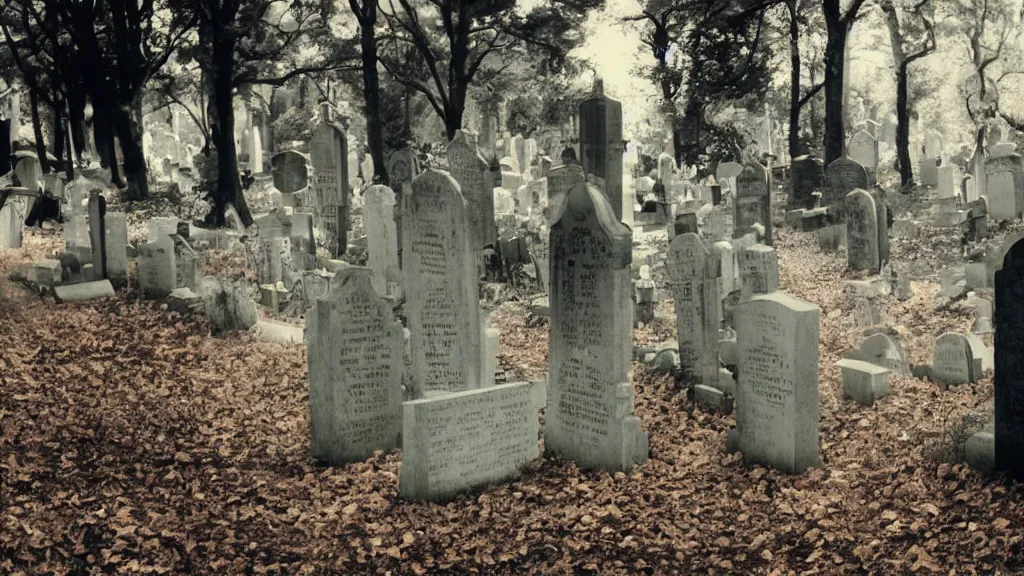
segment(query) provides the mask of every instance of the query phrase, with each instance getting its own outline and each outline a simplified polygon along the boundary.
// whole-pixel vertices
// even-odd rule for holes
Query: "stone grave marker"
[[[488,164],[478,150],[475,136],[468,135],[460,129],[446,148],[451,174],[459,184],[467,205],[470,230],[470,246],[475,251],[481,251],[487,246],[493,246],[497,238],[497,230],[495,226],[493,189],[495,185]]]
[[[954,198],[960,194],[961,182],[961,175],[960,170],[955,164],[945,164],[938,168],[938,175],[937,191],[939,199]]]
[[[834,205],[842,205],[847,195],[855,189],[867,189],[869,185],[867,173],[864,167],[855,161],[844,156],[830,163],[825,172],[825,189],[821,199],[821,206],[830,207]]]
[[[104,221],[106,213],[106,199],[100,194],[99,190],[94,190],[89,193],[88,209],[90,245],[95,248],[92,252],[93,280],[107,279],[106,262],[107,253],[105,248],[106,228]]]
[[[878,151],[878,141],[866,130],[861,130],[852,135],[847,147],[849,158],[864,167],[869,180],[869,185],[873,184],[874,174],[877,169],[879,152]]]
[[[316,268],[316,246],[314,234],[314,219],[312,214],[293,212],[290,219],[290,230],[289,237],[291,239],[292,261],[299,270],[311,270]],[[366,226],[365,209],[364,210],[364,227]]]
[[[538,457],[539,411],[543,404],[539,383],[518,382],[406,402],[402,407],[402,462],[399,480],[399,496],[406,500],[444,500],[463,492],[489,484],[517,477],[524,465]]]
[[[879,272],[881,265],[879,245],[879,223],[877,219],[877,211],[874,198],[864,190],[858,189],[849,193],[846,198],[845,213],[847,236],[847,255],[849,268],[856,270],[867,270],[871,275]]]
[[[740,369],[737,387],[736,430],[730,433],[730,447],[741,451],[747,461],[775,468],[788,473],[800,473],[819,463],[819,406],[818,373],[819,307],[777,291],[769,294],[757,295],[742,305],[736,319]]]
[[[763,244],[755,244],[744,249],[744,254],[741,269],[741,302],[746,302],[758,294],[768,294],[777,290],[779,280],[777,255],[774,249]]]
[[[1024,356],[1021,352],[1024,330],[1024,241],[1018,239],[1006,251],[1002,261],[1002,268],[995,272],[995,298],[994,323],[996,328],[994,338],[995,434],[995,452],[996,468],[1007,473],[1017,481],[1024,481],[1024,419]]]
[[[758,163],[749,163],[744,168],[742,173],[736,179],[736,188],[734,204],[733,237],[738,238],[750,232],[752,226],[758,223],[764,226],[764,243],[770,246],[772,242],[772,215],[770,185],[770,178],[766,169]]]
[[[347,137],[343,128],[335,121],[331,105],[325,102],[321,104],[320,121],[313,129],[310,144],[310,156],[313,169],[313,178],[312,201],[315,226],[323,230],[328,251],[333,258],[347,251],[349,223],[349,167],[346,161],[348,153]]]
[[[591,184],[579,184],[569,192],[563,214],[551,229],[551,290],[550,381],[548,392],[545,432],[546,449],[575,461],[585,469],[628,470],[647,459],[648,439],[638,418],[632,415],[633,387],[629,379],[633,327],[630,271],[632,243],[630,230],[619,221],[603,193]]]
[[[792,165],[792,175],[788,206],[789,210],[814,208],[815,200],[811,193],[824,190],[824,165],[823,160],[807,155],[794,158]]]
[[[316,300],[307,324],[311,451],[313,457],[333,465],[365,460],[376,450],[387,451],[398,447],[402,428],[402,402],[403,338],[401,325],[394,319],[390,303],[379,296],[370,284],[370,269],[351,267],[338,272],[330,285],[326,295]]]
[[[302,154],[293,150],[284,150],[272,156],[271,161],[274,187],[283,194],[291,194],[305,189],[308,185],[308,159]]]
[[[174,241],[170,235],[160,235],[156,240],[139,246],[139,261],[138,268],[140,291],[144,298],[153,299],[164,299],[176,288],[176,269]]]
[[[736,190],[736,184],[735,179],[742,173],[744,169],[743,165],[736,162],[722,162],[716,168],[716,180],[720,183],[724,182],[728,183],[732,195],[735,196]]]
[[[410,331],[413,362],[414,398],[478,388],[482,382],[482,351],[476,264],[470,245],[466,202],[455,180],[447,172],[428,170],[414,178],[411,193],[402,198],[401,241],[403,245],[402,271],[406,301],[405,311]]]
[[[113,285],[118,286],[127,284],[128,280],[127,227],[126,217],[125,213],[109,212],[105,214],[103,221],[105,227],[104,240],[106,275]]]
[[[658,156],[658,178],[665,187],[670,189],[674,180],[676,165],[675,159],[671,154],[663,153]]]
[[[1024,211],[1024,158],[1017,154],[1011,154],[987,159],[985,163],[986,187],[989,206],[989,213],[995,221],[1018,218]]]
[[[566,198],[569,191],[577,185],[585,182],[585,174],[581,165],[575,164],[552,167],[547,174],[548,188],[548,201],[551,217],[555,218],[555,214],[560,214]]]
[[[372,284],[378,295],[395,299],[400,295],[401,278],[398,262],[396,226],[394,216],[395,194],[389,187],[381,185],[373,185],[364,193],[363,225],[367,235],[367,265],[372,271]]]
[[[901,346],[889,334],[877,333],[866,338],[860,343],[859,353],[860,359],[880,367],[885,368],[891,373],[906,376],[910,376],[910,369],[907,357]]]
[[[718,345],[718,331],[721,320],[720,316],[721,302],[719,295],[719,276],[721,269],[715,252],[710,252],[702,239],[694,231],[675,235],[670,243],[666,264],[674,295],[677,329],[678,351],[681,369],[685,377],[691,381],[714,387],[717,383],[719,362]]]
[[[949,385],[969,383],[975,382],[981,376],[976,369],[970,343],[964,335],[950,332],[944,334],[937,339],[933,352],[931,371],[933,377],[936,381]]]
[[[415,154],[408,148],[403,148],[392,153],[389,157],[387,164],[387,168],[391,186],[395,193],[397,202],[403,193],[410,191],[413,178],[419,173],[418,164]]]
[[[579,139],[581,163],[585,173],[599,178],[601,183],[599,187],[609,201],[617,220],[623,219],[622,190],[623,154],[622,119],[622,106],[620,102],[607,97],[603,92],[603,85],[600,80],[595,83],[593,95],[579,104]]]

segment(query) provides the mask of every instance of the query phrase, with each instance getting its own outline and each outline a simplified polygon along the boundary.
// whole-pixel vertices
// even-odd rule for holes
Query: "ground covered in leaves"
[[[307,358],[303,347],[261,343],[242,333],[214,339],[202,321],[169,313],[158,303],[133,301],[131,293],[108,301],[56,305],[7,283],[0,290],[0,574],[667,574],[991,574],[1024,571],[1022,489],[930,456],[928,446],[942,439],[959,418],[992,398],[992,379],[946,390],[926,381],[892,377],[894,393],[867,409],[842,398],[837,360],[863,337],[853,322],[853,303],[842,294],[843,254],[821,254],[811,236],[778,229],[781,288],[820,306],[821,467],[797,477],[743,464],[741,457],[724,453],[725,435],[735,418],[699,412],[669,377],[635,364],[636,409],[651,437],[651,460],[629,474],[582,471],[566,460],[543,458],[530,465],[519,481],[493,486],[445,504],[407,503],[397,499],[400,452],[380,454],[366,462],[328,469],[309,458]],[[935,310],[935,284],[913,283],[914,298],[888,306],[885,319],[907,339],[913,362],[927,362],[935,336],[970,326],[970,312],[955,306]],[[501,365],[527,377],[546,373],[547,326],[527,327],[523,305],[507,301],[490,318],[502,331]],[[30,234],[22,251],[0,253],[0,278],[14,265],[53,253],[58,237]],[[663,317],[635,332],[639,344],[673,338],[674,327]]]

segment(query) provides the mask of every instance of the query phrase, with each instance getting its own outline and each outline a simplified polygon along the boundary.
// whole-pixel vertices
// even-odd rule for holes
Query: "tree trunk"
[[[34,90],[29,89],[31,117],[32,119],[34,137],[36,141],[36,151],[41,169],[41,173],[45,173],[49,172],[49,166],[46,152],[47,152],[43,134],[39,111],[38,97]]]
[[[681,122],[682,126],[680,132],[684,153],[681,157],[680,164],[699,165],[699,153],[703,150],[700,145],[701,137],[701,128],[703,124],[703,109],[699,103],[691,97],[687,101]]]
[[[249,227],[254,221],[244,198],[238,174],[238,161],[234,138],[233,87],[234,65],[234,41],[217,37],[217,23],[213,23],[215,30],[212,45],[212,92],[210,102],[215,111],[212,117],[213,144],[217,151],[217,180],[210,196],[212,206],[205,222],[212,227],[222,227],[226,225],[225,211],[228,205],[233,205],[243,225]]]
[[[52,108],[53,116],[51,137],[52,155],[60,161],[63,158],[65,141],[63,117],[63,106],[61,100],[58,99]]]
[[[364,0],[372,6],[372,10],[368,10],[366,21],[360,26],[360,38],[366,111],[368,147],[373,161],[375,175],[379,177],[382,184],[387,185],[391,182],[386,168],[380,109],[380,98],[377,49],[375,30],[377,0]]]
[[[908,90],[908,76],[907,63],[902,63],[897,70],[897,102],[896,113],[897,117],[896,138],[898,170],[900,174],[902,187],[907,191],[913,179],[913,169],[909,151],[910,145],[909,141],[910,125]]]
[[[118,139],[122,153],[126,184],[124,198],[128,200],[144,200],[148,198],[148,186],[146,165],[142,143],[142,130],[141,119],[135,112],[134,107],[121,107],[114,111],[113,127]]]
[[[801,62],[799,47],[799,27],[796,0],[787,0],[787,6],[789,11],[790,25],[791,78],[789,126],[788,141],[788,151],[791,161],[800,156],[799,141],[800,98]]]
[[[824,80],[825,102],[825,127],[824,142],[825,162],[826,166],[843,155],[845,147],[845,128],[843,102],[844,59],[848,28],[847,23],[842,20],[839,13],[840,9],[838,0],[823,0],[823,10],[826,22],[827,38],[824,59],[825,63]]]
[[[101,167],[110,169],[111,175],[111,181],[117,188],[123,188],[127,186],[122,176],[117,162],[112,124],[112,113],[105,101],[101,102],[93,98],[93,120],[94,138],[97,152],[100,157]]]
[[[81,162],[86,145],[86,136],[84,114],[85,101],[79,89],[77,88],[71,90],[68,102],[69,121],[68,130],[74,151],[73,156]]]

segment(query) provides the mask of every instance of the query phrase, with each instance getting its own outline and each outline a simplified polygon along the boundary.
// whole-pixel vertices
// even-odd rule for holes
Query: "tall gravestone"
[[[106,214],[106,199],[95,189],[90,194],[88,208],[90,242],[93,247],[92,257],[93,271],[93,280],[107,279],[106,260],[107,255],[105,246],[106,236],[106,227],[104,221]]]
[[[428,170],[414,178],[411,193],[402,198],[403,292],[406,298],[405,311],[411,335],[411,348],[413,363],[413,398],[478,388],[484,380],[482,372],[481,330],[476,267],[470,246],[466,202],[455,180],[447,172]]]
[[[313,128],[310,146],[310,155],[313,168],[313,210],[315,225],[323,230],[327,241],[327,248],[333,258],[345,253],[347,246],[349,207],[349,169],[346,162],[347,154],[347,138],[343,128],[335,122],[332,108],[328,102],[321,103],[320,122]]]
[[[586,174],[595,177],[599,188],[608,200],[617,220],[621,221],[623,213],[622,179],[623,167],[622,104],[604,95],[602,82],[598,79],[594,87],[594,94],[579,104],[579,134],[581,163]]]
[[[449,144],[447,150],[450,173],[459,184],[468,209],[470,246],[475,251],[480,251],[489,246],[494,246],[497,240],[497,230],[495,224],[493,190],[495,186],[489,166],[478,150],[476,139],[459,130]]]
[[[114,286],[121,286],[128,282],[127,226],[126,215],[122,213],[109,212],[104,215],[103,221],[105,227],[104,234],[104,241],[106,276]]]
[[[550,378],[545,427],[546,449],[575,461],[583,468],[627,470],[647,459],[648,439],[638,418],[632,415],[634,388],[629,380],[633,318],[630,271],[632,252],[631,232],[618,219],[603,193],[591,184],[580,184],[570,191],[563,209],[551,229],[551,290]]]
[[[752,162],[746,165],[741,173],[736,178],[736,189],[734,205],[734,226],[733,237],[738,238],[749,232],[754,224],[759,223],[765,228],[764,243],[770,246],[772,242],[772,218],[770,184],[770,178],[766,169],[759,164]]]
[[[576,186],[585,182],[585,174],[583,169],[578,163],[552,167],[547,174],[548,188],[548,204],[550,208],[549,213],[553,216],[561,211],[567,197],[568,192]]]
[[[848,267],[854,270],[867,270],[871,275],[879,272],[881,265],[881,257],[879,243],[879,223],[877,219],[877,211],[874,198],[864,190],[858,189],[849,193],[846,198],[845,211],[847,234],[847,243]]]
[[[815,199],[812,193],[816,191],[822,191],[824,187],[824,165],[823,160],[808,155],[804,155],[794,159],[792,163],[792,176],[788,209],[792,210],[799,209],[810,209],[814,207]]]
[[[1024,481],[1024,419],[1024,354],[1020,354],[1024,341],[1024,240],[1017,240],[1006,252],[1002,262],[1002,268],[995,271],[995,329],[994,352],[995,420],[994,424],[996,469],[1007,472],[1017,481]]]
[[[400,295],[401,279],[398,263],[396,226],[394,217],[395,195],[391,189],[382,185],[373,185],[364,193],[363,224],[367,239],[367,265],[373,272],[372,285],[379,295],[396,299]]]
[[[867,173],[864,167],[850,158],[843,156],[829,164],[825,172],[825,189],[821,201],[822,207],[830,207],[834,205],[842,206],[847,194],[856,189],[865,189],[869,186]]]
[[[721,302],[719,297],[720,265],[716,253],[710,252],[702,239],[694,231],[676,235],[670,242],[666,265],[672,285],[676,312],[678,351],[683,374],[689,379],[714,388],[717,384],[719,363],[718,344]]]
[[[309,316],[308,333],[308,358],[311,447],[313,457],[334,465],[366,459],[376,450],[389,450],[398,447],[401,434],[403,347],[402,327],[393,317],[391,305],[378,295],[370,283],[370,270],[353,267],[339,271],[331,283],[327,294],[317,300]]]
[[[741,451],[747,461],[772,467],[788,473],[800,473],[818,464],[819,434],[818,345],[819,307],[777,291],[766,295],[758,295],[743,305],[737,315],[737,343],[739,354],[739,378],[737,384],[737,401],[736,430],[730,434],[730,444]]]
[[[986,192],[989,204],[989,213],[994,220],[1005,220],[1018,218],[1024,211],[1024,158],[1017,154],[1011,154],[1002,156],[990,158],[984,164]]]

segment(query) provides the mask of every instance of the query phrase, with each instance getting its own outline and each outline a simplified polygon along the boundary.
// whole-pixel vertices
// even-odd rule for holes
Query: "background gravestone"
[[[585,174],[582,166],[575,164],[557,166],[550,169],[547,175],[548,203],[550,217],[552,221],[560,214],[565,202],[568,192],[577,185],[585,182]]]
[[[1024,377],[1024,355],[1021,351],[1024,344],[1024,241],[1018,240],[1005,254],[1001,269],[995,272],[995,374],[994,378],[995,392],[995,451],[996,469],[1007,472],[1018,481],[1024,481]]]
[[[373,272],[372,284],[379,295],[394,298],[400,295],[401,277],[398,265],[396,224],[394,218],[395,194],[389,187],[381,185],[373,185],[364,193],[363,224],[367,239],[367,265]]]
[[[630,265],[632,257],[631,231],[619,222],[601,191],[590,184],[580,184],[569,192],[563,214],[550,230],[551,255],[550,306],[551,311],[550,374],[545,429],[545,449],[576,461],[580,467],[610,470],[627,470],[647,459],[648,440],[637,417],[632,415],[633,387],[629,380],[632,349],[632,315]]]
[[[313,182],[312,199],[315,226],[323,230],[329,252],[333,258],[346,252],[348,240],[349,192],[349,184],[350,176],[347,161],[347,137],[342,127],[334,121],[333,112],[329,103],[323,102],[321,106],[321,122],[313,128],[310,146],[310,156],[313,168]]]
[[[497,231],[495,226],[493,189],[495,185],[487,163],[478,150],[475,138],[468,135],[460,129],[449,144],[447,150],[450,173],[460,185],[461,192],[467,203],[470,232],[469,236],[471,248],[477,252],[488,246],[494,246],[497,239]]]
[[[586,174],[597,177],[599,188],[609,201],[617,220],[621,221],[623,217],[623,201],[622,184],[623,162],[622,103],[605,96],[603,92],[603,85],[599,80],[595,85],[594,95],[579,104],[579,135],[581,163]]]
[[[849,268],[855,270],[866,270],[873,274],[879,273],[881,263],[879,245],[879,236],[876,203],[870,194],[864,190],[858,189],[847,194],[844,212],[846,221],[847,235],[847,255]]]
[[[818,191],[822,191],[824,187],[824,164],[822,159],[804,155],[794,159],[792,163],[792,178],[789,199],[788,209],[793,210],[802,208],[809,209],[814,208],[815,200],[811,193]]]
[[[703,240],[695,233],[690,232],[677,235],[670,243],[666,262],[675,302],[678,349],[682,373],[689,380],[713,387],[717,385],[719,363],[718,344],[718,332],[720,321],[719,277],[720,267],[716,254],[710,253]]]
[[[744,167],[743,171],[736,179],[736,189],[734,203],[734,224],[733,237],[738,238],[750,232],[752,226],[756,223],[760,223],[765,229],[763,243],[770,246],[772,242],[772,218],[770,184],[770,178],[765,168],[758,163],[749,163]]]
[[[413,180],[412,193],[402,197],[403,293],[406,297],[405,312],[410,330],[413,367],[414,398],[477,388],[483,383],[482,366],[481,330],[476,267],[470,246],[466,203],[455,180],[446,172],[428,169]]]
[[[892,337],[882,333],[876,333],[865,339],[859,347],[859,359],[887,369],[892,373],[907,376],[911,375],[907,358],[901,346]]]
[[[945,333],[937,339],[934,347],[931,370],[931,374],[936,381],[949,385],[969,383],[977,381],[981,376],[976,369],[974,358],[969,341],[964,335],[956,333]]]
[[[331,283],[327,294],[316,301],[307,325],[311,448],[313,457],[334,465],[364,460],[376,450],[388,451],[398,446],[401,433],[403,346],[402,326],[393,318],[390,304],[378,295],[370,283],[370,269],[351,267],[339,271]]]
[[[841,207],[847,194],[856,189],[867,189],[869,185],[867,174],[864,167],[850,158],[844,156],[834,160],[825,170],[825,189],[821,201],[822,207],[830,207],[834,205]]]
[[[995,221],[1018,218],[1024,210],[1024,158],[1016,154],[1011,154],[988,159],[984,166],[986,177],[986,189],[989,205],[989,213]]]
[[[288,194],[297,192],[304,189],[308,186],[308,169],[307,158],[299,152],[292,150],[285,150],[276,154],[271,158],[273,182],[274,186],[278,191]]]

